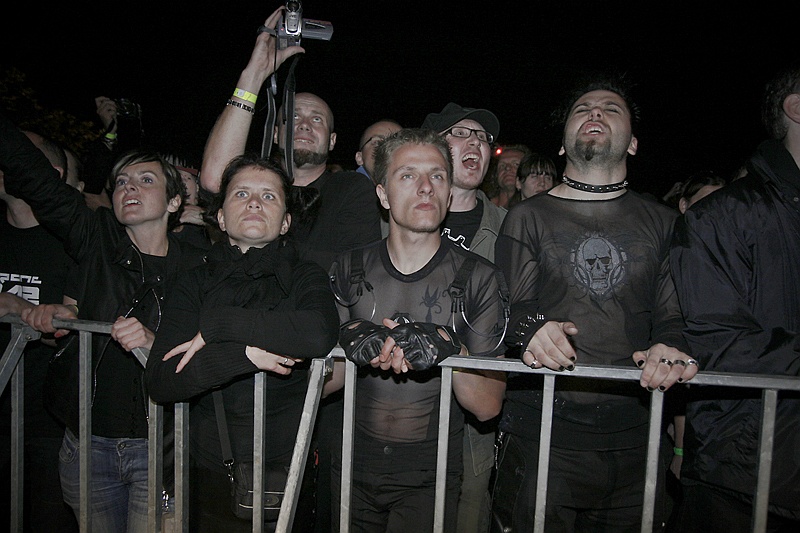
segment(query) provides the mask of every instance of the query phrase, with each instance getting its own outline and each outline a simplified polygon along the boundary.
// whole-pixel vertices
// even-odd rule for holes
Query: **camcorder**
[[[116,98],[114,101],[116,105],[117,115],[116,123],[117,127],[123,130],[127,135],[123,134],[123,138],[130,136],[136,139],[140,139],[144,136],[144,132],[142,118],[142,110],[141,105],[127,98]],[[109,125],[108,131],[113,130],[114,124]]]
[[[137,120],[141,120],[141,106],[138,104],[126,98],[119,98],[115,100],[117,110],[117,114],[119,117],[136,119]]]
[[[294,46],[299,46],[302,38],[322,40],[331,40],[333,29],[331,22],[303,18],[302,3],[298,0],[288,0],[285,5],[286,9],[276,31],[265,26],[259,27],[259,32],[267,32],[276,36],[279,50]]]

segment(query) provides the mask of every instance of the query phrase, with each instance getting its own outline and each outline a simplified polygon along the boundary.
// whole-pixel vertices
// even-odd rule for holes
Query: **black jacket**
[[[154,332],[158,329],[169,288],[181,270],[202,263],[204,251],[182,244],[173,234],[169,234],[169,250],[164,258],[143,255],[129,238],[125,229],[108,209],[100,208],[95,211],[87,207],[80,192],[63,182],[43,154],[4,116],[0,115],[0,166],[5,174],[5,188],[8,193],[27,202],[42,226],[62,240],[66,251],[78,265],[71,275],[64,293],[78,301],[80,320],[113,322],[120,316],[132,316]],[[143,369],[134,356],[105,335],[93,335],[93,434],[114,438],[147,436],[147,400],[142,381]],[[49,410],[75,432],[78,428],[78,381],[77,334],[73,333],[58,360],[52,362],[45,387]]]
[[[192,449],[196,458],[208,468],[224,472],[211,390],[219,387],[222,391],[232,447],[236,461],[252,461],[253,448],[253,375],[260,370],[245,355],[246,346],[255,346],[284,357],[315,358],[326,356],[337,343],[339,319],[326,274],[318,264],[299,259],[293,245],[278,241],[261,248],[251,248],[244,254],[226,242],[215,243],[209,254],[208,263],[186,273],[181,278],[167,307],[148,362],[146,374],[148,391],[154,400],[164,402],[192,400]],[[288,377],[267,372],[267,460],[282,460],[291,456],[306,393],[308,363],[297,363]],[[174,347],[193,338],[200,331],[206,344],[179,374],[174,373],[181,356],[162,361],[164,355]]]
[[[771,375],[800,376],[800,244],[800,171],[788,151],[778,141],[765,141],[748,162],[748,174],[693,205],[677,226],[670,261],[686,323],[685,336],[702,370]],[[686,483],[696,480],[731,489],[750,497],[755,490],[761,403],[759,391],[691,386],[687,414],[687,427],[682,477]],[[796,394],[779,395],[770,496],[770,510],[799,520],[800,516],[800,401]]]

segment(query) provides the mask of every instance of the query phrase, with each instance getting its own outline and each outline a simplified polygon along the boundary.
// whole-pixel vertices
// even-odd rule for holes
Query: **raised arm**
[[[267,32],[259,32],[249,62],[240,75],[231,100],[244,107],[233,105],[226,105],[212,129],[205,146],[200,175],[202,187],[212,192],[218,192],[224,168],[233,158],[245,152],[248,137],[254,114],[256,104],[249,100],[247,93],[257,96],[264,83],[280,66],[287,58],[304,51],[300,46],[293,46],[277,51],[277,38]],[[281,6],[264,22],[266,27],[276,29],[281,19],[285,7]]]
[[[79,261],[82,254],[94,240],[93,235],[97,228],[97,218],[92,210],[87,207],[80,192],[62,180],[58,172],[40,150],[19,129],[8,117],[0,112],[0,168],[4,173],[4,186],[7,193],[26,202],[31,208],[39,223],[63,242],[67,252],[74,260]]]

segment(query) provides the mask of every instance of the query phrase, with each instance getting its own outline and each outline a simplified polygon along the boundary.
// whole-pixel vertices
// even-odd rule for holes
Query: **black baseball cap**
[[[496,140],[499,134],[499,121],[493,113],[485,109],[470,108],[466,108],[451,102],[444,107],[440,113],[431,113],[427,115],[422,125],[423,128],[428,128],[439,132],[443,132],[458,122],[467,118],[477,121],[488,132],[493,136]]]

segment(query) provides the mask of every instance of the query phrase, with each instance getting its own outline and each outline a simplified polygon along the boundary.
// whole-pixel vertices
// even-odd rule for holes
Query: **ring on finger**
[[[537,369],[538,367],[537,365],[541,363],[534,357],[533,361],[528,365],[529,367],[533,369]]]
[[[673,361],[666,358],[662,358],[660,361],[660,363],[665,364],[670,367],[673,365]]]
[[[687,366],[687,362],[681,359],[677,359],[673,361],[673,364],[685,367]]]
[[[698,363],[696,360],[692,359],[688,359],[686,362],[687,365],[698,365]]]
[[[281,364],[283,365],[286,365],[288,362],[288,358],[287,356]]]
[[[540,362],[533,353],[530,349],[525,349],[523,353],[528,352],[526,353],[530,353],[533,358],[533,360],[528,366],[531,368],[535,369]]]

